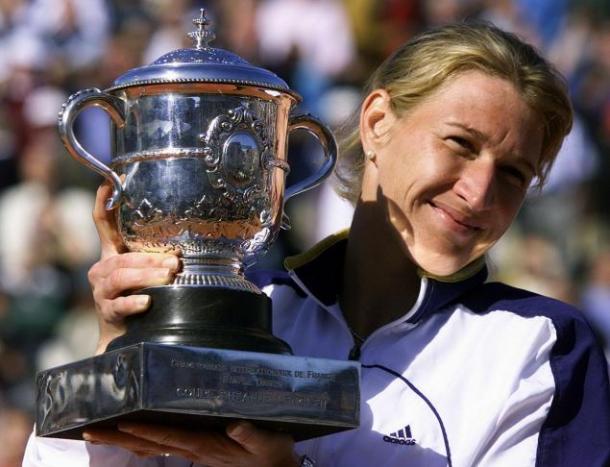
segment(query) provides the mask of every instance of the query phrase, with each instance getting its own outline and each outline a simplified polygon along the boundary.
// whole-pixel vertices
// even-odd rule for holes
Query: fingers
[[[106,200],[112,195],[112,187],[109,181],[105,181],[100,186],[97,191],[93,214],[93,218],[100,238],[101,252],[102,258],[125,251],[125,247],[118,231],[116,223],[116,210],[108,211],[105,207]]]
[[[227,426],[227,435],[238,443],[247,451],[258,457],[269,457],[268,455],[272,453],[275,455],[281,455],[281,451],[285,449],[285,456],[293,457],[293,440],[291,436],[287,434],[273,432],[266,430],[259,429],[250,423],[241,421]]]
[[[175,254],[153,253],[143,253],[133,252],[110,256],[101,260],[91,268],[89,280],[93,281],[98,278],[106,277],[115,271],[122,268],[135,269],[160,268],[170,269],[175,272],[179,269],[180,262]]]
[[[145,311],[149,308],[151,301],[150,296],[141,294],[127,295],[127,291],[148,287],[167,284],[171,281],[178,270],[180,262],[176,256],[167,254],[126,253],[118,255],[113,255],[96,263],[89,271],[89,280],[91,284],[99,321],[99,337],[96,349],[96,355],[103,353],[111,341],[125,332],[124,317]]]
[[[129,291],[134,290],[168,284],[180,268],[180,261],[176,256],[165,254],[139,253],[125,253],[121,255],[113,255],[96,263],[89,271],[89,279],[95,301],[101,308],[107,308],[106,300],[113,300]],[[116,310],[127,309],[132,305],[136,307],[135,311],[146,309],[141,307],[140,298],[131,300],[120,300],[111,306]]]
[[[98,305],[101,313],[101,317],[105,322],[117,325],[121,325],[125,317],[146,311],[150,307],[151,299],[149,295],[133,295],[129,296],[123,297],[118,297],[112,300],[104,300]]]
[[[101,299],[112,299],[127,291],[134,290],[141,288],[167,284],[172,278],[175,271],[167,268],[159,267],[161,268],[148,268],[144,269],[138,268],[119,268],[114,270],[108,275],[104,277],[100,277],[93,285],[95,294]]]
[[[208,460],[214,459],[214,452],[228,457],[245,453],[236,442],[219,433],[210,432],[202,433],[161,426],[134,424],[130,423],[119,423],[119,431],[126,433],[167,448],[168,449],[175,449],[188,452],[200,459],[206,456],[210,456]]]
[[[268,438],[267,433],[257,429],[249,423],[243,422],[242,422],[227,426],[227,435],[240,444],[243,448],[257,455],[262,443],[268,442]]]
[[[119,431],[109,430],[90,430],[82,436],[88,441],[117,445],[140,455],[158,455],[167,453],[188,459],[199,464],[214,466],[223,466],[227,465],[242,466],[262,465],[271,466],[298,466],[298,461],[293,449],[294,443],[290,435],[280,434],[256,428],[251,423],[239,422],[229,426],[227,430],[228,436],[214,432],[194,432],[171,427],[133,423],[119,423]]]
[[[94,287],[94,297],[98,303],[107,299],[113,299],[127,291],[134,290],[146,287],[150,287],[168,284],[171,280],[174,274],[172,270],[165,268],[135,269],[129,269],[123,268],[115,270],[108,276],[99,281]]]
[[[173,273],[167,269],[150,269],[146,270],[120,269],[115,271],[107,278],[101,281],[93,290],[93,295],[99,311],[101,319],[110,323],[121,323],[126,316],[142,312],[148,309],[150,305],[150,297],[146,295],[129,295],[123,296],[119,294],[128,290],[167,284],[172,281]]]
[[[113,430],[107,430],[95,429],[83,433],[83,439],[94,444],[106,444],[118,446],[131,451],[141,457],[160,456],[166,454],[174,455],[189,459],[190,453],[179,449],[172,449],[167,446],[164,446],[157,443],[122,432]]]

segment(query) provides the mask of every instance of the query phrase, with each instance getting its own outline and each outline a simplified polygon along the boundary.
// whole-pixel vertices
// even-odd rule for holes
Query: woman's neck
[[[419,293],[420,283],[417,267],[410,259],[401,238],[393,228],[387,216],[376,202],[359,203],[356,209],[348,241],[344,267],[343,281],[340,296],[340,304],[346,320],[354,333],[364,338],[380,327],[400,317],[413,306]]]

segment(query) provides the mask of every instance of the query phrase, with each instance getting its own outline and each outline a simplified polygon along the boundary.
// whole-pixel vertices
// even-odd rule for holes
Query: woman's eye
[[[460,136],[452,136],[447,139],[452,143],[452,144],[458,147],[458,149],[465,150],[469,152],[475,152],[475,145],[469,140]]]
[[[515,167],[510,166],[506,166],[501,169],[509,181],[514,184],[520,186],[525,186],[528,182],[527,177],[522,171]]]

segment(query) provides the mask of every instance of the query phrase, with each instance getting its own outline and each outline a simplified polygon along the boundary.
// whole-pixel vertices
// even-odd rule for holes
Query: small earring
[[[375,157],[375,155],[374,151],[370,150],[369,150],[367,151],[366,152],[366,158],[371,161],[373,161]]]

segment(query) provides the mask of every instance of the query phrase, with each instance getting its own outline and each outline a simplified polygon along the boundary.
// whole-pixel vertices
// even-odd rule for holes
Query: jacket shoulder
[[[527,318],[541,316],[548,318],[556,332],[557,336],[549,357],[555,385],[555,392],[552,403],[539,435],[536,466],[571,466],[575,465],[600,466],[610,465],[610,393],[606,362],[592,330],[584,316],[576,307],[548,297],[500,283],[487,283],[463,296],[460,302],[475,313],[493,313],[497,311],[507,311]]]
[[[556,326],[571,321],[576,321],[582,323],[588,327],[585,317],[576,307],[556,299],[498,282],[491,282],[484,284],[462,297],[461,301],[475,312],[483,313],[498,310],[513,312],[524,317],[545,316],[551,319]]]
[[[303,299],[306,295],[302,289],[293,279],[288,272],[281,270],[261,270],[252,270],[246,272],[246,278],[252,282],[262,290],[271,295],[277,295],[280,289],[294,294]]]

